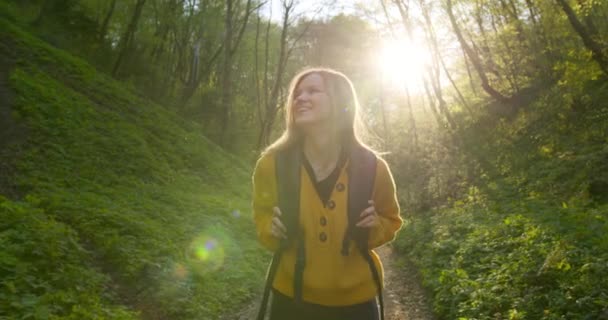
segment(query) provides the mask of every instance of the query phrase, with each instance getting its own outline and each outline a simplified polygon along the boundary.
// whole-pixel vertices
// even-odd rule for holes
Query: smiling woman
[[[382,76],[383,80],[388,82],[389,85],[398,88],[407,87],[408,90],[418,92],[423,89],[423,77],[424,71],[430,60],[430,54],[422,43],[403,39],[392,39],[383,41],[381,52],[378,58],[377,64]]]

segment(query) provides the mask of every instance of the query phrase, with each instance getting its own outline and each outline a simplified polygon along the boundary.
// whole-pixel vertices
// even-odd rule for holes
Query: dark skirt
[[[336,307],[332,306],[326,306],[304,302],[298,304],[291,298],[273,289],[273,291],[270,314],[270,320],[379,320],[378,307],[375,299],[362,303],[353,305]]]

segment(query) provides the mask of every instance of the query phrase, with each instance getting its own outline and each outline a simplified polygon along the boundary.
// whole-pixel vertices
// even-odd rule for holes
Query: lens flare
[[[193,240],[187,250],[187,256],[189,268],[192,271],[198,274],[204,274],[215,271],[221,268],[224,262],[225,256],[224,249],[219,240],[211,236],[203,234],[204,235],[199,236]]]

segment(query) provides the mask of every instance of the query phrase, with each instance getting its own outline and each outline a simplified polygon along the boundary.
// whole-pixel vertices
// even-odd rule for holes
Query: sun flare
[[[423,82],[422,77],[431,56],[423,44],[410,41],[408,40],[400,39],[398,40],[392,40],[384,41],[377,63],[383,78],[391,87],[402,88],[406,87],[411,91],[421,91],[423,87]]]

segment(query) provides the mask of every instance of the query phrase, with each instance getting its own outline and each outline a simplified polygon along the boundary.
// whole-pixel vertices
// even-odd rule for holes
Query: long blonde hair
[[[285,116],[285,129],[281,136],[265,149],[262,154],[272,153],[283,149],[293,145],[301,141],[302,137],[302,133],[296,127],[293,114],[294,93],[301,81],[306,77],[312,74],[317,74],[322,77],[326,91],[329,97],[332,111],[331,116],[336,123],[337,127],[336,129],[337,137],[342,144],[357,144],[373,151],[372,149],[364,144],[361,139],[362,132],[365,131],[359,116],[359,105],[357,95],[353,85],[349,78],[341,72],[328,68],[306,68],[295,76],[292,80],[289,88],[289,92],[285,106],[284,112]]]

